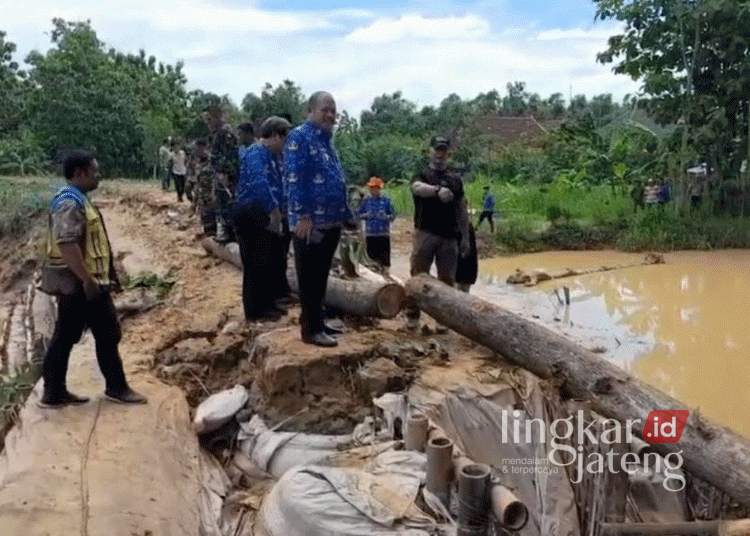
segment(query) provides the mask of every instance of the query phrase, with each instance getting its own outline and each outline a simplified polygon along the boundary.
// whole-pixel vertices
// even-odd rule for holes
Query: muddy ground
[[[426,379],[440,387],[461,384],[467,376],[493,383],[495,374],[482,371],[498,368],[491,352],[454,333],[436,334],[432,320],[426,319],[424,328],[416,335],[406,333],[401,315],[391,321],[343,317],[345,331],[335,349],[323,349],[301,343],[298,331],[299,306],[295,306],[278,322],[246,323],[242,314],[240,270],[207,254],[200,244],[199,221],[188,203],[177,203],[174,193],[167,193],[148,185],[106,184],[91,196],[103,212],[119,268],[124,277],[134,277],[145,271],[176,282],[152,309],[124,318],[122,349],[137,348],[137,354],[152,356],[140,362],[136,369],[182,389],[192,409],[210,394],[241,383],[250,390],[253,406],[272,425],[281,424],[280,429],[344,434],[374,412],[370,399],[387,391],[399,391]],[[0,240],[0,284],[5,302],[20,299],[20,293],[33,271],[44,238],[44,216],[27,236]],[[411,246],[411,221],[398,219],[393,230],[394,265],[406,266]]]

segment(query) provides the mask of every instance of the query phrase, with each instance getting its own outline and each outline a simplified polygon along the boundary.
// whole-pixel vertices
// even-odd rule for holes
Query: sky
[[[122,52],[138,53],[140,49],[168,64],[183,60],[189,88],[229,95],[238,105],[248,92],[259,94],[266,81],[275,86],[287,78],[299,84],[306,96],[319,89],[332,92],[340,109],[356,116],[371,104],[374,97],[399,91],[418,106],[436,105],[452,92],[466,99],[496,88],[503,97],[509,82],[525,81],[527,90],[544,98],[559,91],[567,100],[571,95],[611,93],[616,100],[638,91],[638,85],[625,76],[612,74],[612,66],[596,63],[596,53],[605,50],[608,37],[621,32],[618,23],[594,21],[595,5],[585,0],[384,0],[376,4],[362,0],[149,0],[24,0],[0,3],[0,30],[19,47],[13,58],[20,62],[32,50],[46,51],[50,46],[49,36],[54,16],[70,21],[89,19],[100,40]]]

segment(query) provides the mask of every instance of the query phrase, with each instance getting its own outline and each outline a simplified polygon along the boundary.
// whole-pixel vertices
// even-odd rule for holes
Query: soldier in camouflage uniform
[[[216,234],[216,205],[214,197],[214,188],[216,180],[215,173],[209,157],[208,148],[208,142],[204,139],[200,139],[195,141],[195,148],[194,153],[188,168],[188,175],[195,183],[194,196],[195,204],[199,212],[204,231],[207,236],[212,236]]]
[[[238,139],[231,127],[226,121],[223,109],[217,105],[213,105],[208,108],[206,116],[206,122],[211,134],[209,139],[210,149],[210,158],[216,177],[214,188],[216,204],[216,240],[222,242],[227,242],[233,240],[233,230],[229,221],[229,212],[235,186],[237,182],[239,165],[238,152]]]

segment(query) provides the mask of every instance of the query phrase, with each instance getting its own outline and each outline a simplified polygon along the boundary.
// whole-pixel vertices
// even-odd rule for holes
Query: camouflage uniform
[[[186,165],[187,170],[185,182],[185,194],[188,200],[192,202],[193,208],[196,204],[194,193],[195,191],[196,180],[195,171],[193,163],[195,159],[194,153],[194,149],[188,146]]]
[[[210,158],[215,174],[223,173],[227,175],[229,184],[228,188],[215,180],[215,187],[216,211],[217,238],[223,241],[233,240],[233,234],[229,219],[229,212],[235,186],[237,182],[239,165],[238,150],[238,139],[229,125],[225,125],[211,135],[209,140],[210,150]]]
[[[214,169],[209,158],[201,159],[195,154],[188,168],[188,175],[195,184],[194,196],[195,204],[199,211],[205,234],[211,236],[216,234],[216,204],[214,198],[214,188],[216,181]]]

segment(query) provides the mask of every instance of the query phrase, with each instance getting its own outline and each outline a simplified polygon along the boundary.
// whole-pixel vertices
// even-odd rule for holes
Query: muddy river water
[[[645,256],[612,251],[544,253],[480,261],[480,279],[471,292],[563,333],[674,397],[750,437],[750,316],[750,251],[731,250],[714,252],[681,252],[665,254],[665,264],[634,267],[552,280],[530,288],[507,285],[504,280],[518,267],[529,273],[538,269],[552,272],[567,268],[579,269],[640,263]],[[565,306],[564,285],[570,290],[570,306]]]

